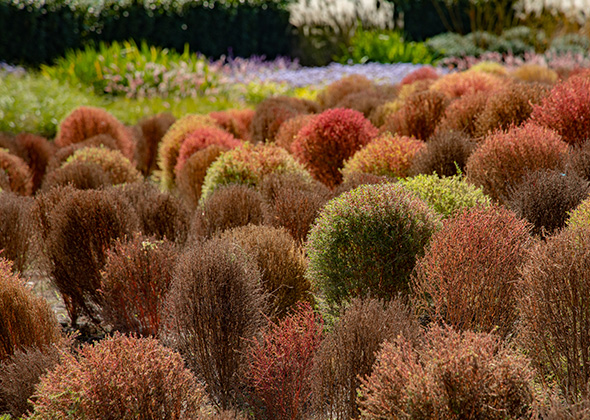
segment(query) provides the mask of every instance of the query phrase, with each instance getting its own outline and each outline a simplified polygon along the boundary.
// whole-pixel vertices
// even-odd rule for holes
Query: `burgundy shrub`
[[[137,167],[145,177],[157,170],[157,157],[159,145],[164,135],[177,119],[170,113],[161,113],[156,115],[140,120],[136,126],[140,134],[137,139],[135,155],[135,159],[137,163]]]

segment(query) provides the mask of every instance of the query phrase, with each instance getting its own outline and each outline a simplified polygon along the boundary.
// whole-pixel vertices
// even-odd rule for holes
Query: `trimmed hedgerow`
[[[261,339],[253,343],[247,352],[248,369],[246,378],[253,391],[251,399],[258,418],[275,419],[302,419],[311,396],[310,391],[310,374],[313,362],[313,358],[323,338],[323,321],[320,315],[314,312],[310,304],[306,303],[298,306],[292,314],[276,323],[271,322],[268,327],[263,333]]]
[[[271,144],[256,144],[244,143],[243,145],[222,154],[208,168],[202,188],[202,199],[204,200],[220,186],[235,183],[243,184],[249,186],[258,186],[264,177],[272,173],[295,173],[310,177],[303,166],[294,159],[284,148]]]
[[[349,306],[342,310],[336,324],[321,343],[314,358],[311,376],[312,402],[312,410],[315,418],[324,419],[347,420],[358,417],[359,413],[356,397],[361,378],[371,373],[378,351],[385,340],[395,340],[399,334],[416,345],[422,336],[419,322],[408,306],[398,299],[385,303],[375,299],[354,299]]]
[[[256,111],[252,109],[228,109],[230,110],[218,111],[209,113],[209,116],[222,128],[234,136],[234,137],[243,141],[250,141],[250,128]]]
[[[237,244],[248,254],[253,258],[262,274],[262,286],[269,296],[268,313],[272,318],[283,318],[301,301],[309,301],[313,299],[310,290],[310,283],[305,277],[305,271],[307,265],[303,251],[285,229],[268,226],[250,224],[245,226],[235,228],[221,233],[219,237]]]
[[[530,418],[534,400],[533,370],[525,357],[492,334],[466,332],[458,333],[447,327],[435,326],[426,333],[424,345],[414,346],[407,338],[401,337],[394,341],[385,343],[378,354],[376,363],[370,376],[361,380],[359,400],[361,419],[380,419],[389,420],[405,418],[434,418],[443,420],[460,419],[472,420],[483,419],[497,420]]]
[[[13,262],[13,270],[23,273],[28,266],[32,259],[32,238],[34,231],[34,225],[32,215],[33,198],[29,197],[18,196],[8,191],[0,191],[0,256],[8,259]]]
[[[590,258],[590,230],[587,226],[571,227],[563,230],[531,250],[522,271],[522,275],[516,287],[518,291],[518,308],[520,312],[521,324],[519,339],[537,368],[542,381],[556,384],[563,395],[569,402],[577,402],[588,398],[590,375],[589,331],[587,327],[590,322],[590,303],[585,292],[590,286],[590,272],[588,265]]]
[[[140,120],[136,126],[140,134],[137,139],[135,158],[138,170],[145,176],[148,176],[157,169],[157,158],[159,145],[164,135],[174,123],[177,119],[170,113],[162,113]]]
[[[414,156],[427,145],[423,142],[414,138],[398,135],[393,135],[390,133],[385,133],[372,140],[364,147],[355,153],[350,159],[345,162],[341,172],[345,180],[350,173],[367,173],[395,178],[405,178],[409,173],[409,169],[412,163]]]
[[[468,159],[476,145],[474,141],[461,131],[439,131],[429,138],[425,147],[418,151],[414,156],[408,172],[411,175],[428,174],[426,175],[435,174],[448,177],[463,173]]]
[[[503,206],[491,205],[466,209],[443,222],[443,227],[433,235],[423,257],[418,260],[411,283],[414,303],[422,315],[434,321],[446,323],[458,329],[479,332],[495,332],[504,337],[513,332],[517,317],[514,285],[519,276],[519,268],[525,259],[525,253],[531,241],[529,225]]]
[[[130,160],[134,159],[135,147],[135,141],[131,130],[126,127],[105,109],[85,106],[81,106],[72,111],[60,124],[58,133],[55,139],[55,144],[59,147],[64,147],[69,145],[78,143],[100,134],[107,134],[116,140],[117,146],[121,153]]]
[[[517,216],[530,222],[533,226],[533,233],[542,236],[548,235],[562,228],[565,224],[569,212],[577,207],[590,193],[590,184],[584,179],[572,174],[554,170],[539,170],[525,175],[520,183],[510,192],[505,205],[515,212]]]
[[[422,174],[404,179],[399,181],[399,184],[415,193],[435,210],[445,218],[450,216],[455,212],[462,209],[469,208],[479,205],[486,205],[490,203],[489,197],[485,196],[482,190],[465,182],[460,175],[456,175],[442,178],[435,174],[431,175],[426,175]]]
[[[315,178],[332,189],[343,180],[340,170],[346,160],[377,136],[378,131],[360,112],[348,109],[330,109],[318,115],[308,124],[300,130],[291,146],[293,153],[299,162],[303,163]]]
[[[161,240],[136,233],[131,239],[118,239],[106,253],[106,261],[101,278],[100,291],[103,301],[101,309],[101,315],[104,322],[122,333],[132,333],[141,336],[149,336],[156,337],[159,331],[162,318],[162,313],[165,296],[169,289],[176,260],[177,250],[172,242],[165,239]]]
[[[590,138],[590,77],[580,76],[573,76],[563,82],[557,84],[553,88],[540,104],[536,104],[531,115],[531,119],[539,125],[555,130],[562,138],[566,143],[574,145],[581,144]]]
[[[88,162],[97,164],[109,175],[111,182],[115,185],[136,182],[142,178],[141,174],[129,160],[118,150],[113,150],[103,147],[84,147],[74,152],[66,161],[62,166],[62,168],[74,162]]]
[[[323,109],[334,108],[338,102],[348,95],[355,93],[362,92],[374,88],[374,83],[365,76],[353,74],[342,78],[341,79],[330,84],[323,89],[317,96],[317,101],[322,108]]]
[[[244,357],[249,344],[264,325],[265,299],[261,287],[261,275],[256,265],[238,245],[226,240],[216,238],[203,242],[198,242],[186,248],[185,252],[179,256],[172,283],[166,302],[166,330],[163,337],[184,355],[187,364],[205,384],[205,388],[214,404],[224,409],[237,405],[244,390],[240,378],[246,367]]]
[[[309,259],[308,278],[325,297],[328,304],[337,306],[355,297],[364,296],[391,299],[399,292],[407,292],[410,274],[417,258],[421,255],[432,234],[439,228],[440,218],[428,205],[402,186],[394,184],[375,184],[361,186],[330,201],[323,209],[310,232],[306,248]]]
[[[8,178],[11,191],[19,195],[31,195],[33,190],[33,175],[30,169],[23,159],[10,153],[5,149],[0,149],[0,171],[6,174]]]
[[[12,262],[0,256],[0,320],[0,362],[4,361],[19,350],[23,350],[28,347],[41,347],[48,346],[59,341],[61,337],[61,331],[55,315],[45,299],[34,295],[25,285],[25,281],[17,274],[12,272]]]
[[[59,364],[42,378],[34,396],[32,418],[40,419],[59,418],[99,419],[114,418],[125,420],[140,418],[148,420],[165,419],[174,420],[193,419],[200,411],[204,396],[203,390],[191,372],[186,368],[180,355],[158,343],[156,339],[129,337],[116,334],[95,344],[83,347],[76,355],[64,353]]]
[[[466,165],[467,181],[482,188],[485,194],[496,200],[505,200],[508,195],[510,188],[518,184],[527,172],[543,169],[563,169],[568,155],[568,146],[555,131],[532,123],[527,123],[520,127],[512,128],[505,132],[498,132],[490,134],[475,150],[469,158]]]

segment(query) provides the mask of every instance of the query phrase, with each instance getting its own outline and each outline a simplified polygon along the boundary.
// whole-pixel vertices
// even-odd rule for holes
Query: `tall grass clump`
[[[322,210],[310,232],[306,248],[309,259],[308,277],[312,283],[324,296],[329,305],[337,306],[355,297],[364,296],[387,299],[392,299],[398,292],[407,292],[409,279],[417,258],[421,255],[432,234],[439,228],[440,220],[438,215],[413,193],[396,184],[376,184],[361,186],[330,201]]]

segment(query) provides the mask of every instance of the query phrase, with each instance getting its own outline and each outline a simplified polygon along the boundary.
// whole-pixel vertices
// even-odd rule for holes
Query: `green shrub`
[[[308,277],[331,305],[338,305],[354,297],[363,296],[391,299],[399,292],[407,291],[409,278],[417,257],[421,255],[433,232],[437,230],[440,223],[439,216],[415,195],[398,184],[376,184],[362,186],[342,194],[326,204],[311,230],[306,247],[309,258]]]
[[[444,217],[448,217],[458,210],[473,207],[477,205],[486,205],[490,203],[490,198],[485,195],[482,190],[464,181],[461,175],[457,175],[440,178],[437,174],[429,175],[423,174],[408,178],[399,181],[400,184],[414,192],[423,200]]]

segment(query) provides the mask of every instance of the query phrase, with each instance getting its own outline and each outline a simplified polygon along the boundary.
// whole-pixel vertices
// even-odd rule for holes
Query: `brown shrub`
[[[419,324],[409,308],[398,299],[386,303],[373,299],[354,299],[348,307],[342,310],[336,325],[322,342],[315,356],[311,376],[312,402],[313,412],[320,419],[346,420],[358,417],[359,413],[356,397],[361,378],[371,373],[378,351],[385,340],[394,341],[400,334],[412,343],[419,343],[421,334]]]
[[[362,185],[383,184],[396,182],[396,180],[388,177],[365,173],[351,173],[333,192],[333,197],[337,197],[343,193],[350,191]]]
[[[40,191],[45,192],[58,186],[72,185],[74,188],[82,190],[91,189],[99,189],[109,186],[113,184],[110,176],[102,167],[95,163],[83,161],[78,161],[65,165],[64,167],[53,170],[47,173],[44,178]]]
[[[34,200],[32,198],[19,196],[9,192],[0,192],[0,255],[12,261],[14,270],[20,272],[25,271],[32,259],[31,250],[31,239],[34,232],[34,227],[31,213]]]
[[[37,135],[25,133],[18,134],[15,140],[22,149],[24,154],[19,155],[27,164],[31,170],[32,174],[33,192],[37,191],[40,186],[49,161],[54,152],[54,145],[45,138]]]
[[[440,177],[457,175],[459,171],[464,172],[467,161],[469,157],[474,150],[476,145],[474,141],[464,133],[460,131],[439,131],[427,140],[426,147],[417,152],[411,163],[409,170],[409,175],[428,174],[436,173]]]
[[[263,101],[258,105],[250,126],[250,138],[253,143],[264,142],[274,142],[278,131],[281,125],[287,120],[301,114],[308,114],[317,112],[320,109],[316,103],[302,99],[284,96],[269,97]]]
[[[126,127],[112,115],[103,109],[99,108],[85,106],[81,106],[72,111],[60,124],[58,133],[54,142],[59,148],[78,143],[100,134],[106,134],[116,140],[117,148],[130,160],[134,159],[135,147],[135,142],[132,131]]]
[[[231,134],[235,137],[244,141],[250,141],[250,129],[253,118],[255,114],[255,110],[251,109],[231,109],[224,111],[212,112],[208,115],[214,119],[219,126]]]
[[[18,351],[32,346],[39,348],[57,342],[61,336],[60,327],[54,314],[45,300],[41,297],[36,296],[26,287],[23,279],[17,274],[12,273],[12,263],[0,256],[0,320],[0,362],[4,361]]]
[[[137,124],[140,134],[137,140],[135,159],[137,163],[137,167],[144,176],[148,176],[157,169],[157,157],[159,145],[164,135],[177,119],[170,113],[161,113],[141,120]]]
[[[104,147],[113,150],[118,150],[116,140],[109,135],[101,134],[102,135],[97,135],[81,142],[62,147],[57,149],[49,161],[46,171],[47,173],[61,167],[67,160],[71,156],[78,150],[87,147]]]
[[[102,319],[116,330],[125,333],[132,333],[141,336],[151,336],[156,337],[160,328],[164,300],[171,284],[174,265],[176,260],[177,250],[172,242],[165,240],[160,240],[140,234],[136,234],[130,239],[117,240],[106,253],[106,262],[102,274],[100,290],[103,300],[101,311]]]
[[[178,259],[171,288],[166,299],[167,330],[164,336],[184,357],[189,367],[204,381],[206,390],[216,405],[225,408],[236,405],[243,391],[243,384],[240,378],[244,371],[244,357],[247,346],[259,331],[264,322],[265,300],[260,286],[261,276],[256,264],[235,244],[218,238],[189,246]]]
[[[268,315],[274,318],[282,318],[288,314],[298,302],[313,300],[310,290],[311,285],[305,277],[306,262],[303,250],[294,240],[286,230],[267,226],[251,225],[235,228],[224,232],[219,235],[221,239],[238,244],[254,261],[262,274],[262,286],[269,298]]]
[[[220,145],[211,145],[197,152],[190,157],[177,175],[176,181],[178,190],[181,197],[192,208],[197,208],[201,196],[202,188],[207,170],[209,167],[221,154],[229,149]]]
[[[435,132],[446,132],[450,131],[457,132],[463,132],[470,137],[475,137],[476,131],[476,124],[477,118],[483,111],[490,96],[488,92],[477,92],[477,93],[465,95],[451,102],[446,109],[444,114]]]
[[[590,141],[587,141],[580,145],[571,147],[566,167],[568,172],[584,179],[590,182]]]
[[[10,180],[6,172],[2,170],[0,172],[0,192],[3,191],[7,191],[7,192],[11,191],[10,186]]]
[[[275,139],[275,143],[279,146],[290,152],[291,150],[291,145],[299,131],[306,125],[311,122],[315,115],[316,114],[301,114],[290,118],[283,123],[278,130]]]
[[[414,304],[422,315],[436,322],[444,322],[458,329],[479,332],[497,332],[502,338],[513,332],[517,317],[514,285],[519,276],[519,268],[525,259],[525,253],[531,241],[529,232],[530,226],[504,206],[478,206],[464,210],[445,220],[442,229],[433,234],[423,257],[417,261],[411,283]]]
[[[297,174],[289,174],[272,174],[264,178],[259,188],[266,202],[264,209],[264,224],[285,228],[299,244],[303,244],[314,220],[315,220],[324,204],[332,197],[331,191],[323,184],[318,181],[310,181]]]
[[[23,159],[4,150],[0,149],[0,172],[5,172],[8,177],[11,191],[19,195],[31,195],[33,190],[33,175],[30,169]]]
[[[63,167],[77,161],[97,163],[109,175],[112,182],[115,185],[135,182],[142,179],[142,175],[126,157],[118,150],[113,150],[100,146],[102,147],[86,147],[76,150],[66,161],[62,166]]]
[[[454,419],[474,420],[479,419],[529,419],[533,401],[533,372],[524,356],[506,345],[493,335],[469,332],[458,333],[449,328],[434,327],[426,335],[426,343],[416,348],[402,336],[394,342],[387,342],[378,354],[376,363],[370,376],[362,380],[359,401],[362,419]]]
[[[374,88],[374,83],[362,75],[357,75],[353,74],[345,77],[337,81],[330,84],[326,87],[318,94],[317,101],[322,109],[334,108],[338,102],[340,102],[345,96]]]
[[[258,225],[263,223],[263,213],[264,201],[261,195],[255,188],[240,184],[229,184],[218,188],[201,204],[195,213],[192,228],[192,233],[198,238],[209,238],[216,234],[232,228],[254,224]]]
[[[190,213],[181,200],[167,192],[163,192],[155,185],[147,181],[125,184],[118,192],[127,200],[139,218],[139,230],[146,236],[152,236],[159,240],[166,239],[177,243],[182,244],[186,241],[190,224]]]
[[[77,356],[64,354],[63,359],[53,370],[43,377],[34,397],[34,418],[118,419],[123,420],[140,419],[149,420],[180,420],[197,419],[204,396],[204,392],[192,373],[186,368],[180,355],[158,343],[155,339],[130,337],[115,335],[95,344],[83,347]]]
[[[380,106],[396,98],[396,94],[389,91],[382,91],[377,88],[351,93],[345,96],[333,106],[336,108],[343,108],[352,109],[361,112],[367,118]]]
[[[521,329],[519,338],[539,371],[541,380],[554,382],[567,400],[574,403],[588,398],[589,392],[590,368],[589,344],[590,304],[586,292],[590,287],[590,231],[587,226],[564,229],[532,249],[522,270],[521,278],[516,286],[518,293],[518,306],[521,318]]]
[[[101,276],[100,272],[106,261],[106,252],[113,240],[135,232],[139,225],[138,218],[128,202],[113,190],[73,190],[66,194],[49,213],[48,222],[49,232],[45,243],[46,269],[53,283],[62,294],[73,326],[77,323],[78,315],[85,314],[93,321],[98,322],[97,310],[102,301],[99,291]]]

